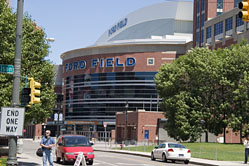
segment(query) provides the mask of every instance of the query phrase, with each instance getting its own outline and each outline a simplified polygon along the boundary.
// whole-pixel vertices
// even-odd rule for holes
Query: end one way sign
[[[25,109],[23,108],[16,108],[6,107],[2,107],[1,110],[1,120],[0,133],[1,135],[14,136],[22,136],[23,134],[24,116]]]

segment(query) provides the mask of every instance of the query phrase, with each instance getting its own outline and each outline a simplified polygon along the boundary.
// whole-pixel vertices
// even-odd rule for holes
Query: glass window
[[[88,138],[87,138],[83,136],[65,136],[65,146],[68,147],[76,147],[76,146],[78,147],[83,146],[81,147],[86,146],[91,146],[89,141]]]
[[[196,32],[196,42],[199,43],[199,32]]]
[[[222,21],[216,24],[215,24],[214,28],[215,26],[215,36],[220,34],[223,33],[223,22]]]
[[[204,39],[204,30],[201,30],[201,43],[203,43]]]
[[[238,7],[239,2],[243,1],[241,0],[234,0],[234,8]]]
[[[226,25],[225,26],[226,31],[228,31],[232,29],[232,26],[233,20],[231,16],[230,18],[226,19],[225,22]]]
[[[186,147],[180,144],[169,143],[168,146],[170,148],[183,148],[184,149]]]
[[[212,29],[210,25],[209,27],[207,27],[206,32],[206,36],[207,40],[209,38],[211,38],[212,34]]]
[[[205,0],[202,0],[201,3],[201,10],[204,11],[205,9]]]
[[[199,29],[200,25],[200,16],[197,16],[196,23],[196,29]]]
[[[197,14],[200,13],[200,0],[197,0]]]
[[[100,73],[77,75],[74,76],[74,82],[71,77],[67,77],[67,80],[65,88],[65,96],[66,100],[65,102],[66,114],[65,119],[89,119],[93,120],[104,119],[115,119],[116,112],[121,112],[125,110],[125,100],[132,100],[132,103],[129,103],[129,110],[146,109],[144,110],[158,111],[158,101],[157,93],[154,82],[154,77],[157,72],[112,72],[108,73]]]
[[[204,25],[205,19],[205,15],[204,12],[201,16],[201,27],[205,26]]]
[[[147,65],[154,65],[154,58],[147,58]]]
[[[223,0],[217,0],[217,16],[221,15],[223,12]]]
[[[236,27],[238,27],[244,24],[245,23],[241,20],[243,19],[238,17],[240,16],[236,15]]]
[[[217,9],[223,9],[223,0],[217,0]]]

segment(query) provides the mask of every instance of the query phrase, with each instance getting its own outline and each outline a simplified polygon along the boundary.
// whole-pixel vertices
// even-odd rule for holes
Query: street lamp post
[[[127,130],[128,122],[128,114],[127,113],[129,105],[128,106],[128,101],[126,101],[125,110],[125,143],[126,145],[128,134],[128,128]]]
[[[17,11],[16,30],[16,41],[15,48],[14,67],[14,73],[13,77],[14,77],[13,81],[12,100],[12,105],[13,107],[17,107],[20,105],[19,100],[20,79],[21,75],[21,60],[22,40],[22,34],[23,14],[23,0],[18,0],[17,3]],[[10,136],[9,139],[9,149],[8,158],[6,164],[8,166],[12,165],[10,166],[18,165],[16,154],[17,150],[17,137],[15,136]]]

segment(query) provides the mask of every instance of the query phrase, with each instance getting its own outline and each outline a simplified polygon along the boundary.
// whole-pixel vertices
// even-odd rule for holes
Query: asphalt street
[[[111,166],[165,166],[170,165],[170,166],[174,165],[178,166],[182,165],[186,165],[182,162],[170,163],[172,162],[166,163],[159,160],[153,161],[150,160],[150,158],[132,155],[130,155],[124,154],[103,152],[95,151],[95,155],[94,164],[92,165]],[[35,142],[32,140],[24,140],[23,143],[23,154],[22,156],[28,158],[32,158],[34,162],[30,161],[26,162],[23,161],[19,162],[19,166],[41,166],[42,164],[42,158],[37,156],[36,155],[36,151],[39,146],[39,142]],[[56,163],[54,162],[54,166],[62,166],[62,164],[60,163]],[[67,165],[73,165],[73,163],[69,164]],[[55,162],[55,154],[54,156],[54,160]],[[189,164],[187,165],[191,166],[193,165]]]

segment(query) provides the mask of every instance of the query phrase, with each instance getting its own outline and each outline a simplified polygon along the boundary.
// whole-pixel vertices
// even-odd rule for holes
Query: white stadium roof
[[[113,25],[107,30],[104,33],[96,42],[94,46],[102,45],[129,44],[150,44],[150,43],[154,44],[158,43],[163,44],[183,44],[192,41],[193,23],[193,2],[181,1],[171,1],[157,4],[142,8],[135,11],[122,18]]]

